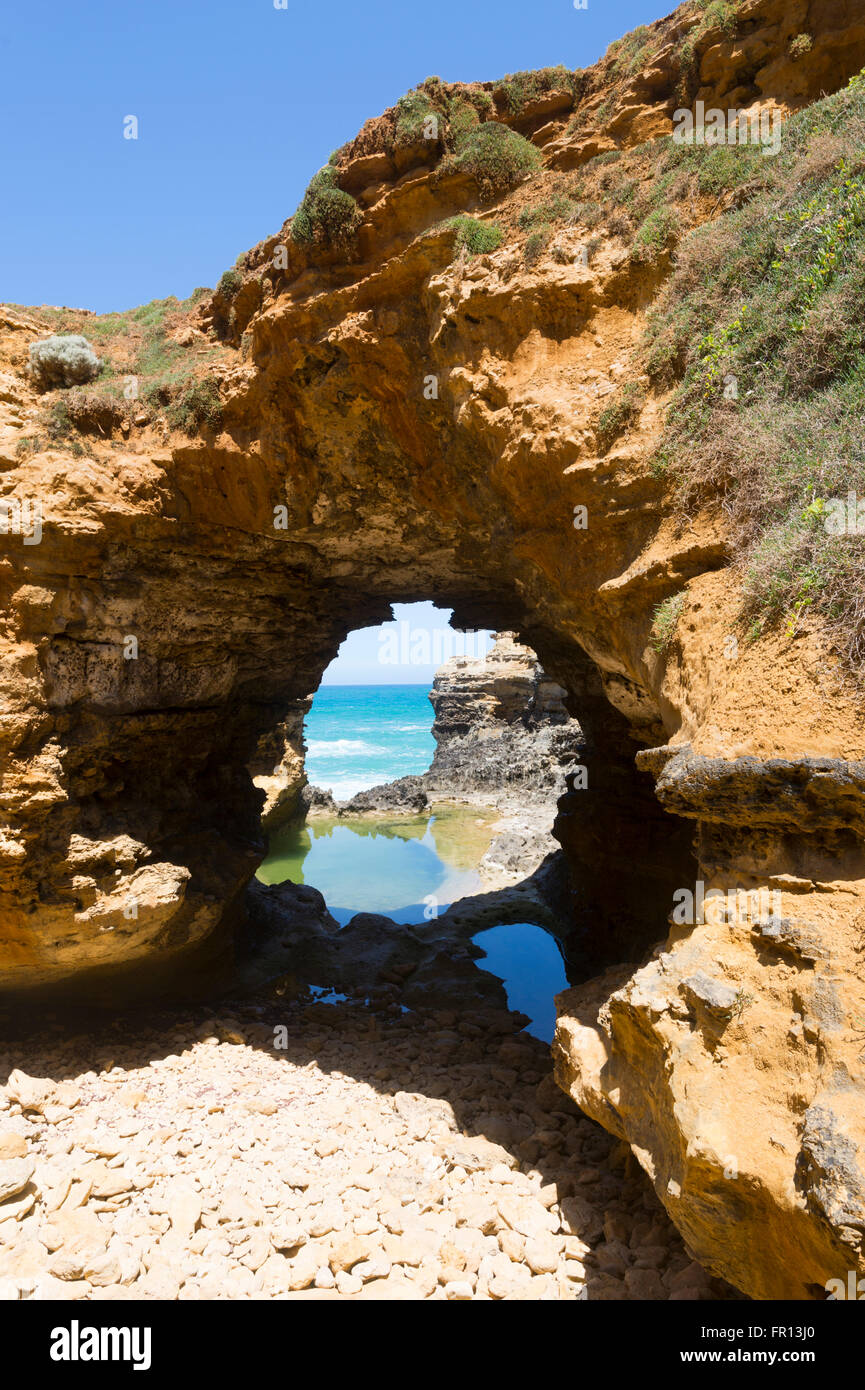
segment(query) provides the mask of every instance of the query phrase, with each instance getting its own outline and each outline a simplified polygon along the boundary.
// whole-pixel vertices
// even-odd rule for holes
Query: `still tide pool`
[[[485,952],[485,958],[477,963],[504,982],[509,1008],[527,1015],[530,1020],[525,1031],[546,1042],[552,1042],[556,1022],[555,995],[568,987],[563,959],[555,938],[540,926],[532,923],[519,922],[500,925],[478,933],[473,940]]]
[[[496,812],[456,806],[440,809],[432,816],[314,818],[302,824],[288,825],[271,836],[268,855],[258,870],[258,878],[270,885],[288,880],[312,885],[322,893],[331,915],[343,926],[358,912],[382,913],[401,923],[427,921],[459,898],[474,894],[482,887],[477,865],[490,844]]]
[[[310,884],[322,892],[329,911],[343,927],[357,912],[381,913],[400,923],[420,923],[445,910],[451,903],[484,890],[477,867],[491,840],[497,812],[456,805],[439,807],[433,815],[387,819],[380,817],[314,818],[306,823],[289,825],[272,835],[268,854],[257,874],[267,885],[288,881]],[[555,1019],[553,996],[568,985],[556,939],[532,922],[492,926],[473,938],[486,955],[478,964],[503,981],[510,1007],[532,1019],[526,1031],[551,1042]]]

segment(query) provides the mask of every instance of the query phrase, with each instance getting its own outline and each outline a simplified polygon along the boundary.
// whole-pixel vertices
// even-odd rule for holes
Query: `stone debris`
[[[0,1054],[0,1294],[7,1299],[331,1299],[547,1300],[709,1299],[736,1296],[694,1263],[629,1151],[584,1116],[552,1082],[549,1048],[519,1030],[523,1016],[491,1010],[460,1020],[449,1011],[377,1016],[352,1001],[310,1008],[297,1001],[287,1006],[241,1003],[210,1013],[107,1022],[101,1038],[57,1024]]]

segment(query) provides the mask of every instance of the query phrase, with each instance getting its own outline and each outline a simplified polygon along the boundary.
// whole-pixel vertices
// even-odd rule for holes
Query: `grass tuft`
[[[865,515],[858,524],[858,500],[865,497],[865,83],[861,78],[791,117],[783,127],[781,154],[763,161],[754,197],[679,241],[676,267],[650,317],[644,345],[646,369],[655,383],[675,386],[658,455],[686,515],[721,497],[729,518],[734,556],[740,570],[747,613],[756,632],[779,624],[793,637],[810,618],[818,621],[852,669],[865,676]],[[843,526],[828,524],[840,514],[848,518]]]
[[[362,221],[362,215],[354,198],[339,188],[337,167],[329,163],[314,175],[291,222],[291,237],[296,243],[336,245],[348,243],[355,236]]]
[[[653,650],[660,654],[665,653],[672,645],[685,599],[685,590],[666,598],[654,608],[650,642]]]
[[[495,224],[485,223],[467,215],[460,215],[449,220],[445,225],[456,231],[454,250],[455,256],[463,252],[469,257],[494,251],[501,245],[503,238],[502,228]]]

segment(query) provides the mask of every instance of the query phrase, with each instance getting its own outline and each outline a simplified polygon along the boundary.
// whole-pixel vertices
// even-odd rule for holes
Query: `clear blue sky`
[[[242,251],[277,229],[294,210],[312,173],[361,126],[430,74],[449,80],[495,79],[510,71],[550,65],[585,66],[595,61],[614,38],[675,8],[658,0],[588,0],[587,10],[575,10],[572,0],[327,0],[290,0],[283,11],[270,0],[81,0],[32,2],[6,5],[3,21],[0,91],[0,172],[4,202],[0,226],[0,301],[118,310],[172,294],[185,297],[198,285],[212,286]],[[123,119],[130,114],[139,118],[139,140],[123,139]]]
[[[492,634],[485,632],[460,634],[449,627],[450,610],[438,608],[431,602],[393,605],[394,622],[356,630],[348,636],[322,678],[322,685],[347,684],[425,684],[428,688],[438,666],[452,655],[483,655],[492,644]]]

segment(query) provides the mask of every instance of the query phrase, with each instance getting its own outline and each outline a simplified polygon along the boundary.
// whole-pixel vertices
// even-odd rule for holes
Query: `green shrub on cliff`
[[[29,370],[33,380],[40,389],[65,388],[94,380],[100,374],[101,364],[88,340],[78,334],[60,334],[32,343],[29,348]]]
[[[455,150],[447,162],[448,167],[463,169],[474,177],[485,197],[501,194],[517,186],[527,176],[541,167],[542,160],[539,150],[515,131],[494,121],[487,121],[470,127],[457,137]]]
[[[223,273],[218,283],[217,290],[221,294],[227,299],[231,299],[237,294],[243,283],[243,278],[239,271],[233,268]]]
[[[170,424],[191,434],[203,426],[216,430],[221,426],[223,412],[218,387],[212,377],[191,382],[169,405],[165,414]]]
[[[337,167],[328,163],[314,175],[292,220],[291,237],[298,244],[320,243],[331,244],[347,242],[355,235],[363,218],[354,197],[339,188]]]
[[[501,94],[506,109],[510,115],[517,115],[528,104],[553,91],[568,91],[578,97],[582,84],[583,70],[572,71],[562,65],[532,70],[522,71],[507,75],[497,86],[497,91]]]
[[[604,57],[613,59],[611,75],[614,79],[631,76],[646,64],[653,45],[652,35],[648,26],[641,25],[621,38],[613,41],[609,46]]]
[[[464,147],[468,138],[480,125],[482,116],[486,118],[492,108],[492,101],[486,93],[481,94],[483,100],[473,93],[459,93],[451,97],[447,105],[448,137],[452,160],[454,151]]]
[[[638,228],[631,250],[632,260],[643,261],[655,260],[674,238],[678,227],[678,215],[674,207],[662,206],[649,213]]]
[[[659,453],[683,511],[695,511],[705,500],[723,497],[742,578],[745,603],[756,630],[780,621],[793,636],[809,614],[816,615],[850,665],[865,674],[865,521],[857,512],[865,493],[865,84],[856,82],[796,114],[784,124],[780,154],[762,160],[761,184],[749,202],[696,230],[678,245],[678,264],[650,318],[645,344],[647,368],[660,381],[678,380]]]
[[[454,250],[456,255],[464,251],[469,257],[493,251],[501,245],[503,238],[503,231],[497,224],[485,223],[465,214],[452,219],[444,225],[456,231]]]
[[[524,248],[524,257],[526,265],[533,265],[538,261],[549,243],[553,231],[549,224],[543,224],[528,237]]]
[[[431,91],[435,91],[433,84],[436,79],[427,79],[426,83],[401,97],[396,104],[397,118],[395,128],[395,144],[405,146],[417,144],[424,140],[427,124],[431,119],[439,122],[440,113],[430,96]]]
[[[685,598],[685,592],[682,591],[667,598],[657,605],[653,612],[653,620],[650,637],[650,644],[657,653],[662,654],[668,650],[673,641]]]

